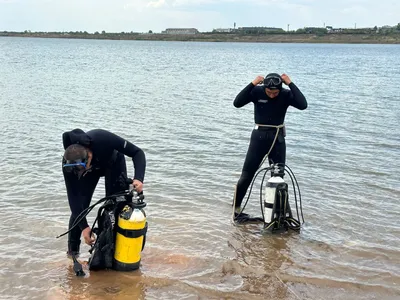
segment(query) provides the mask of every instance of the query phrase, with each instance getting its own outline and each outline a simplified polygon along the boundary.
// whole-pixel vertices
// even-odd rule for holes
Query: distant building
[[[234,29],[230,28],[218,28],[213,30],[214,32],[223,33],[229,33],[234,31]]]
[[[195,28],[167,28],[166,30],[161,33],[166,34],[196,34],[200,32]]]
[[[326,26],[327,33],[336,33],[341,32],[344,30],[341,28],[334,28],[331,26]]]
[[[257,33],[272,32],[281,32],[285,31],[281,28],[269,27],[239,27],[238,30],[239,31],[250,33],[257,32]]]

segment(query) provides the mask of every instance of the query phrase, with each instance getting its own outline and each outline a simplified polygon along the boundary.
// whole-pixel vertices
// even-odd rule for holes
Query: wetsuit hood
[[[63,135],[63,141],[64,149],[65,149],[72,144],[78,144],[82,145],[86,147],[90,147],[92,140],[84,131],[78,128],[71,131],[64,132]]]

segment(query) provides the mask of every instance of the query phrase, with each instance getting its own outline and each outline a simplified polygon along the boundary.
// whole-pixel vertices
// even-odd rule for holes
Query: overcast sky
[[[329,26],[346,28],[394,25],[400,22],[400,0],[253,0],[0,0],[0,31],[86,31],[90,32],[99,31],[116,32],[129,31],[145,32],[149,31],[160,32],[166,28],[175,27],[194,27],[201,31],[210,31],[215,28],[225,28],[232,27],[236,21],[236,27],[253,26],[259,26],[278,27],[287,30],[289,24],[291,30],[308,26]]]

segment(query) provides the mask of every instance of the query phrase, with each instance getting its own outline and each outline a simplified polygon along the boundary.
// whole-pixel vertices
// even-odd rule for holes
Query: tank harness
[[[86,209],[76,218],[74,223],[68,231],[58,236],[58,238],[66,234],[79,224],[82,219],[86,217],[95,206],[101,203],[104,203],[99,209],[95,220],[92,227],[92,231],[97,237],[95,243],[89,251],[91,255],[88,262],[89,269],[94,271],[98,270],[111,269],[118,271],[133,271],[139,269],[141,261],[141,254],[145,245],[148,226],[145,213],[143,209],[146,205],[143,194],[137,194],[132,185],[130,184],[129,189],[118,194],[108,196],[101,199]],[[73,256],[74,270],[77,276],[84,276],[85,274],[75,256]],[[131,183],[133,180],[127,180]]]

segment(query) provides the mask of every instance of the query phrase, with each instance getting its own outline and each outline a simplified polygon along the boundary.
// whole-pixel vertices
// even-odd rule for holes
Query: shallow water
[[[0,293],[4,299],[373,299],[398,299],[400,295],[400,217],[399,134],[400,106],[395,84],[400,80],[398,45],[243,44],[0,38],[0,121],[2,132],[0,139]],[[140,271],[130,274],[108,271],[87,273],[86,278],[76,278],[65,254],[66,238],[54,239],[68,227],[69,210],[60,165],[63,132],[78,127],[83,129],[104,128],[121,135],[144,149],[147,157],[145,188],[149,229]],[[309,106],[305,112],[290,108],[287,115],[287,164],[293,171],[300,185],[305,223],[300,234],[269,235],[261,233],[261,225],[234,226],[230,221],[233,188],[239,176],[246,152],[253,122],[253,109],[250,105],[240,109],[233,108],[232,102],[237,93],[257,75],[275,71],[288,74],[306,96]],[[259,179],[246,210],[259,216]],[[104,182],[102,178],[94,195],[97,201],[104,193]],[[87,246],[83,246],[81,260],[88,260]],[[133,165],[128,159],[128,167],[132,175]],[[88,221],[95,220],[93,211]]]

